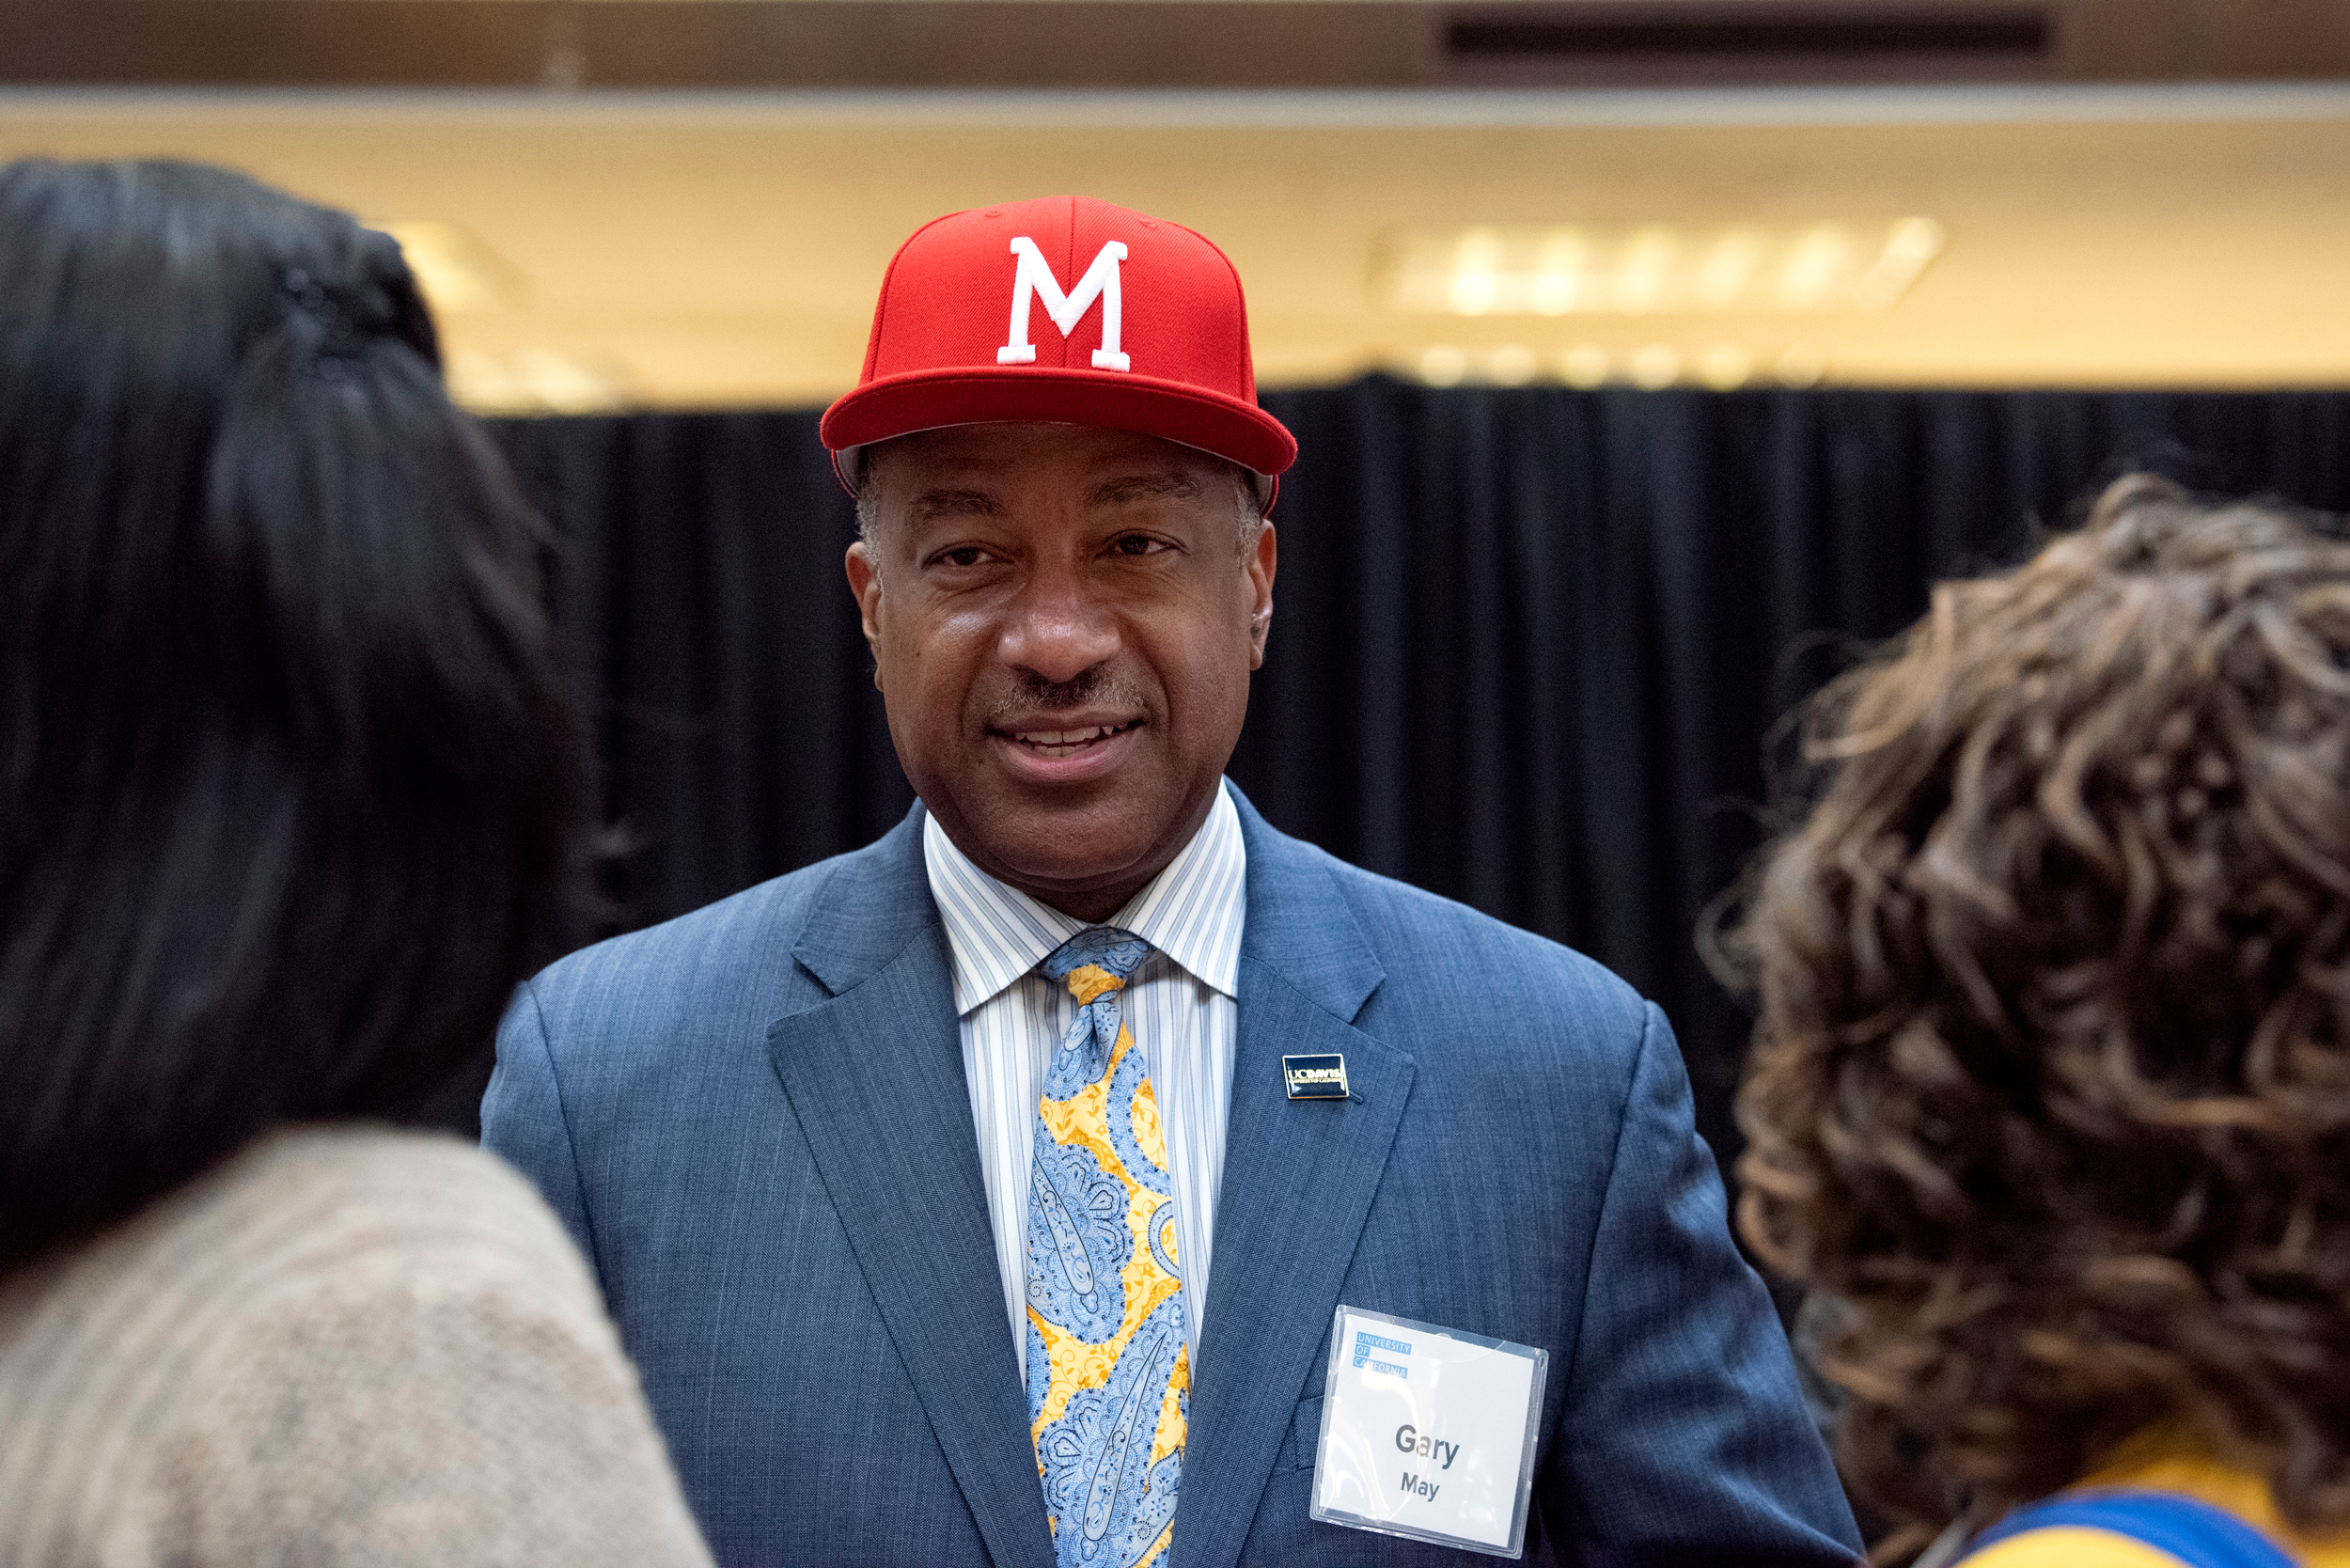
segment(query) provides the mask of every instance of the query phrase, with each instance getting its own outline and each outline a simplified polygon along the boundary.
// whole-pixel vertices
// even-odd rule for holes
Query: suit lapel
[[[832,996],[772,1025],[767,1038],[772,1058],[869,1287],[995,1564],[1047,1568],[1054,1560],[1002,1294],[951,995],[950,958],[923,872],[918,811],[881,842],[858,875],[836,875],[820,899],[794,955]]]
[[[1246,913],[1240,966],[1239,1021],[1211,1282],[1193,1394],[1173,1552],[1180,1568],[1228,1568],[1236,1560],[1326,1330],[1397,1131],[1416,1072],[1411,1057],[1351,1027],[1383,972],[1318,854],[1274,832],[1241,800],[1248,859]],[[1283,1055],[1343,1053],[1356,1101],[1290,1102],[1284,1092],[1279,1059]]]

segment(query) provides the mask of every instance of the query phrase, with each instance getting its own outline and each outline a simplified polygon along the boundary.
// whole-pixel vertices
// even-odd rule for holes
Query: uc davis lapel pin
[[[1291,1100],[1347,1100],[1351,1094],[1342,1054],[1284,1056],[1281,1059],[1287,1097]]]

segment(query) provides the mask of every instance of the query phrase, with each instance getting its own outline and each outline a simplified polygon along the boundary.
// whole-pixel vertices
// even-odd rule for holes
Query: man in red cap
[[[822,425],[861,523],[846,561],[899,755],[921,804],[881,842],[561,962],[525,987],[502,1031],[484,1137],[535,1178],[594,1261],[693,1502],[721,1561],[1054,1564],[1464,1563],[1495,1552],[1555,1563],[1850,1563],[1856,1540],[1763,1290],[1730,1244],[1720,1187],[1663,1016],[1588,959],[1340,862],[1270,829],[1223,776],[1267,642],[1277,553],[1267,513],[1295,442],[1256,401],[1241,288],[1228,260],[1192,231],[1096,201],[1064,196],[949,215],[911,238],[885,279],[862,378]]]

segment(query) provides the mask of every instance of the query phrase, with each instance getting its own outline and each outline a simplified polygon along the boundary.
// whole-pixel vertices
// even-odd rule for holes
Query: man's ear
[[[1277,563],[1277,541],[1273,525],[1268,520],[1260,526],[1256,542],[1245,569],[1253,596],[1249,625],[1252,646],[1251,669],[1261,668],[1264,661],[1273,610],[1272,587]]]
[[[878,617],[882,588],[880,574],[865,541],[861,540],[848,546],[844,561],[850,588],[860,607],[861,628],[874,660],[874,682],[877,688],[885,690]]]

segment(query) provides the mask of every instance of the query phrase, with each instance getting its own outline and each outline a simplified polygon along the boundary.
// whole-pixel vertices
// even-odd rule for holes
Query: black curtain
[[[1738,1146],[1729,1111],[1747,1019],[1707,976],[1693,940],[1696,920],[1757,843],[1765,737],[1778,718],[1860,648],[1913,619],[1933,579],[2009,564],[2107,478],[2149,466],[2212,493],[2266,493],[2331,510],[2350,510],[2350,394],[2175,395],[1426,389],[1379,379],[1266,398],[1303,447],[1277,508],[1281,555],[1272,647],[1230,773],[1275,824],[1358,862],[1586,950],[1662,1004],[1682,1035],[1702,1129],[1727,1162]],[[555,600],[567,659],[597,728],[609,813],[625,838],[606,880],[620,927],[655,921],[876,837],[908,807],[839,563],[854,520],[818,444],[814,412],[515,420],[495,431],[562,541]]]

